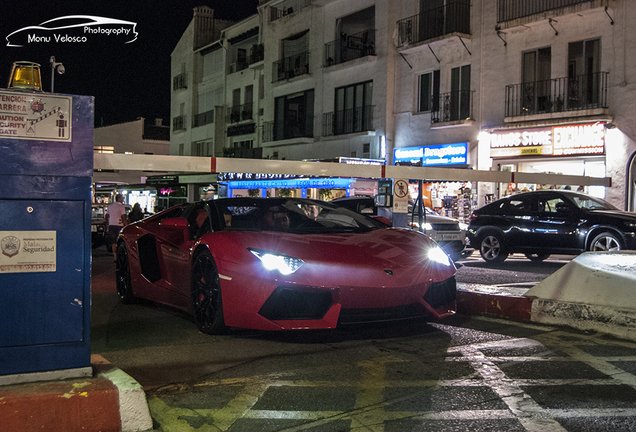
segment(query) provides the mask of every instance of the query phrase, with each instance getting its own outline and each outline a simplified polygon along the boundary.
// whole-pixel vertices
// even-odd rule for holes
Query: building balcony
[[[253,120],[253,103],[252,103],[229,107],[228,110],[228,114],[226,120],[227,124],[236,123],[248,120]]]
[[[497,22],[503,22],[527,17],[533,15],[583,3],[588,3],[592,0],[497,0]]]
[[[608,108],[607,99],[608,72],[600,72],[592,74],[580,75],[572,78],[566,77],[505,86],[505,117],[512,117],[571,112],[585,110],[604,109]]]
[[[323,114],[323,136],[332,136],[369,131],[373,131],[373,114],[374,106],[364,106],[359,108],[337,111]]]
[[[251,46],[248,55],[244,55],[240,58],[234,63],[230,64],[228,68],[228,74],[230,74],[241,71],[246,69],[250,66],[256,63],[260,62],[264,60],[264,44],[255,44]]]
[[[194,115],[193,120],[193,127],[199,127],[208,124],[213,123],[214,119],[214,110],[210,110],[203,113],[201,113]]]
[[[172,126],[173,132],[186,130],[186,117],[185,115],[181,115],[173,118]]]
[[[187,87],[186,76],[185,72],[173,77],[173,91],[175,91],[181,89],[186,89]]]
[[[343,63],[367,56],[375,56],[375,29],[370,29],[362,32],[350,35],[344,35],[339,39],[325,44],[324,65],[326,67]]]
[[[313,122],[288,121],[272,121],[263,123],[262,134],[262,142],[268,142],[285,140],[289,139],[306,138],[313,138]]]
[[[309,52],[307,51],[296,55],[287,57],[273,63],[273,82],[277,82],[310,73],[309,72]]]
[[[311,0],[286,0],[282,2],[275,5],[271,7],[271,12],[270,21],[274,21],[279,19],[285,16],[290,15],[303,9],[311,5]]]
[[[448,0],[446,6],[435,8],[411,17],[403,19],[397,22],[398,32],[398,48],[402,48],[408,45],[414,44],[430,40],[457,33],[470,35],[470,4],[462,0]]]
[[[473,121],[473,105],[474,91],[466,90],[468,91],[459,91],[444,93],[440,94],[438,100],[433,100],[431,114],[431,124],[438,127],[462,124],[466,121]]]

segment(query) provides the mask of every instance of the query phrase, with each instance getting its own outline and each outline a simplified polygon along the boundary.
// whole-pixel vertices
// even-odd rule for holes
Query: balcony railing
[[[187,88],[186,77],[185,72],[173,77],[173,90],[176,90],[183,89]]]
[[[313,118],[311,122],[283,120],[264,122],[262,132],[262,141],[267,142],[298,138],[313,138]]]
[[[186,119],[185,115],[179,115],[181,116],[174,117],[173,120],[173,131],[187,130],[186,129]]]
[[[325,44],[325,49],[324,66],[326,67],[350,61],[356,59],[371,55],[376,55],[375,50],[375,29],[370,29],[362,32],[350,35],[344,35],[339,39]]]
[[[608,107],[607,100],[608,72],[599,72],[593,74],[581,75],[570,78],[566,77],[511,85],[506,86],[505,107],[505,117],[510,117],[539,114],[583,110]]]
[[[439,94],[439,101],[433,101],[433,109],[431,112],[431,124],[473,119],[473,101],[474,91],[467,90],[465,91],[457,91]]]
[[[323,136],[332,136],[373,130],[373,106],[364,106],[356,108],[332,112],[323,114]]]
[[[243,104],[244,105],[233,106],[228,108],[227,123],[236,123],[242,121],[249,120],[253,120],[253,103]]]
[[[271,7],[271,21],[277,20],[283,17],[299,11],[311,4],[311,0],[288,0]]]
[[[406,45],[420,42],[453,33],[457,32],[459,33],[470,34],[470,4],[461,0],[449,0],[445,6],[428,10],[417,15],[398,21],[398,47],[402,47]]]
[[[214,119],[214,110],[210,110],[205,112],[194,115],[193,122],[193,127],[197,127],[212,123],[213,123]]]
[[[544,12],[591,1],[592,0],[498,0],[497,5],[497,21],[500,22],[516,19]]]
[[[309,73],[309,52],[303,52],[303,53],[282,59],[273,63],[273,82],[275,82],[291,78]]]
[[[230,64],[228,68],[228,73],[231,74],[246,69],[251,65],[260,61],[264,60],[264,53],[263,44],[254,44],[250,49],[249,54],[244,58],[239,59],[234,63]]]

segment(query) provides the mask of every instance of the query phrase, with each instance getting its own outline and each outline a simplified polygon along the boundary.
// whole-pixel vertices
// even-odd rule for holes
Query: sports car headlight
[[[447,254],[439,247],[433,247],[428,250],[428,258],[433,261],[442,264],[446,266],[450,266],[451,262]]]
[[[292,274],[301,267],[304,263],[301,259],[278,253],[258,249],[248,248],[248,250],[258,258],[259,258],[263,265],[268,270],[278,270],[281,274],[286,275]]]

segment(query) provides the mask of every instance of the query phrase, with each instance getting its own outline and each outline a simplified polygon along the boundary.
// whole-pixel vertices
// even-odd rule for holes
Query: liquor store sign
[[[72,97],[23,92],[0,92],[0,138],[28,139],[71,142],[71,121]]]
[[[594,123],[556,126],[551,127],[504,131],[498,131],[487,134],[485,139],[489,140],[490,148],[490,156],[494,158],[524,156],[567,156],[590,155],[600,155],[605,153],[605,125],[602,121]]]

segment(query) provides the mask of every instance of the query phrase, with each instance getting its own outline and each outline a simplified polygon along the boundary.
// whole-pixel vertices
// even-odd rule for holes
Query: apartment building
[[[201,92],[173,90],[171,147],[173,154],[200,154],[297,160],[334,160],[348,157],[386,160],[388,164],[401,163],[462,168],[612,177],[611,188],[588,187],[585,191],[604,197],[618,207],[634,211],[636,196],[636,133],[632,112],[635,77],[631,52],[636,36],[629,28],[636,20],[636,12],[628,0],[489,0],[262,0],[255,15],[240,23],[225,26],[216,39],[194,53],[218,52],[220,65],[214,78],[195,78],[194,85],[225,96],[223,101],[202,102]],[[456,182],[440,182],[427,178],[422,191],[438,205],[443,199],[464,197],[469,206],[485,204],[486,200],[527,189],[573,187],[577,185],[559,185],[470,183],[458,178]],[[191,25],[173,53],[173,78],[192,68],[193,79],[205,69],[205,61],[196,60],[190,41],[196,27]],[[220,123],[209,129],[184,122],[182,131],[175,130],[174,119],[189,112],[195,116],[218,107],[226,108],[225,115],[215,114]],[[215,145],[198,147],[207,140]]]

